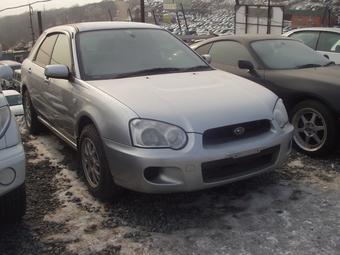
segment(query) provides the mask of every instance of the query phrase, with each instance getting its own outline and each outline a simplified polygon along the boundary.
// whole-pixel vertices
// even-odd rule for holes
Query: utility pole
[[[145,13],[144,0],[140,0],[141,12],[141,22],[144,23],[145,23]]]
[[[324,23],[326,15],[328,15],[328,27],[330,27],[331,23],[330,25],[331,21],[331,13],[330,8],[328,3],[325,8],[324,14],[321,25],[322,27],[324,24]]]
[[[270,34],[271,20],[271,13],[270,4],[270,0],[268,0],[268,6],[267,21],[267,34]]]
[[[35,43],[35,37],[33,25],[33,18],[32,20],[33,12],[33,8],[29,3],[28,7],[29,5],[29,9],[30,23],[31,32],[32,40],[32,45],[36,44]]]
[[[185,23],[187,33],[185,34],[189,34],[189,31],[187,22],[184,10],[183,5],[181,2],[180,4],[183,15]]]
[[[13,7],[9,7],[4,9],[0,9],[0,12],[8,10],[15,9],[27,6],[29,7],[29,12],[30,24],[32,39],[33,44],[34,46],[35,40],[35,36],[33,26],[33,17],[32,19],[33,13],[33,7],[31,5],[38,3],[44,2],[48,2],[52,0],[39,0],[28,4],[25,4]]]

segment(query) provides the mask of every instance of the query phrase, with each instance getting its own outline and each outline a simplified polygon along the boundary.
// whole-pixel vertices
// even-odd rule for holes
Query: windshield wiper
[[[117,78],[134,77],[134,76],[147,75],[156,74],[172,72],[177,72],[183,70],[179,68],[150,68],[152,69],[147,69],[134,72],[124,73],[120,74],[114,77]]]
[[[182,71],[196,71],[209,70],[207,69],[211,70],[213,69],[209,66],[205,65],[199,65],[201,66],[196,66],[188,68],[183,68]]]
[[[336,63],[334,61],[330,61],[330,62],[324,65],[323,67],[328,67],[326,66],[334,65]]]
[[[319,64],[303,64],[305,65],[300,65],[295,67],[295,69],[310,68],[317,67],[321,67],[321,65]]]

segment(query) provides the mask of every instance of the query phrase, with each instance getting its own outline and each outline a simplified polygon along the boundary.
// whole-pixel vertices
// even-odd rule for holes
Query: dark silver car
[[[339,131],[340,127],[340,88],[339,77],[340,65],[336,65],[324,56],[296,40],[281,36],[250,34],[238,35],[220,36],[191,45],[200,55],[209,54],[213,66],[224,71],[236,74],[242,77],[258,83],[271,90],[283,99],[291,121],[295,128],[294,141],[298,150],[310,156],[325,156],[339,148],[340,135]]]
[[[129,22],[97,22],[66,25],[47,29],[37,41],[29,56],[22,64],[22,89],[26,124],[31,133],[38,134],[46,126],[77,150],[81,167],[89,190],[97,197],[104,199],[119,195],[122,188],[149,193],[162,193],[190,191],[214,187],[253,176],[277,167],[284,161],[290,152],[293,130],[282,102],[274,93],[258,85],[240,77],[214,69],[183,42],[167,31],[155,25]]]

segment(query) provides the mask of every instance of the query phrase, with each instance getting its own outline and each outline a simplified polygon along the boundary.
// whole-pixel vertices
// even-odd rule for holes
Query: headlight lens
[[[180,149],[184,147],[187,142],[187,136],[185,132],[179,127],[162,122],[150,120],[142,119],[135,119],[130,122],[130,128],[132,139],[133,145],[135,146],[147,148],[165,148]]]
[[[276,121],[281,128],[285,127],[284,126],[288,121],[288,115],[285,107],[283,103],[282,99],[278,99],[275,106],[274,111],[274,117]]]
[[[0,107],[0,140],[3,137],[6,132],[7,129],[10,123],[11,113],[9,108],[6,104],[6,106]]]

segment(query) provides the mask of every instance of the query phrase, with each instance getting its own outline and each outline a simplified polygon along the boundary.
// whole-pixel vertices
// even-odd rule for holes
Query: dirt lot
[[[0,254],[147,254],[203,255],[224,254],[340,254],[340,174],[340,151],[335,153],[324,159],[312,159],[294,151],[283,166],[276,170],[257,177],[215,189],[183,194],[151,195],[128,192],[119,200],[102,202],[95,199],[88,193],[78,170],[75,152],[49,132],[32,138],[22,127],[28,163],[28,206],[26,216],[20,224],[8,225],[0,227]],[[7,230],[15,227],[21,231]]]

